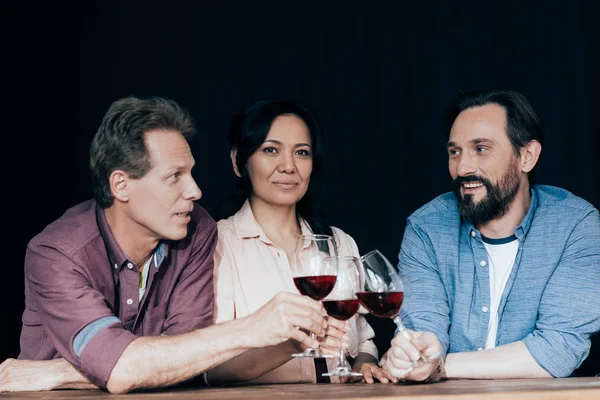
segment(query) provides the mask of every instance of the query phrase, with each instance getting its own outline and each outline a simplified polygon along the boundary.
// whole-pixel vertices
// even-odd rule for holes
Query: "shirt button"
[[[476,232],[475,231],[471,231],[471,236],[474,237],[476,236]]]
[[[481,347],[477,348],[477,351],[482,351],[483,349],[484,348]]]
[[[487,264],[485,260],[481,260],[483,261],[480,261],[480,264],[483,268],[483,266],[487,266],[485,265]]]
[[[485,313],[489,312],[488,311],[488,307],[484,306],[483,308],[482,306],[482,311]]]
[[[132,263],[128,263],[127,266],[128,269],[132,269],[133,268],[133,264]]]
[[[118,269],[118,264],[115,264],[114,267],[116,269]]]
[[[131,299],[127,299],[126,303],[129,305],[132,305],[133,304],[133,300]]]

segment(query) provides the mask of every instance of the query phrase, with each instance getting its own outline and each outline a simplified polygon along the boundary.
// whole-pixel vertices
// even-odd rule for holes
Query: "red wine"
[[[350,318],[358,311],[360,304],[359,299],[351,299],[347,300],[327,300],[322,302],[329,316],[339,320],[346,320]]]
[[[372,314],[382,318],[388,318],[396,316],[398,313],[402,304],[404,295],[403,292],[360,292],[356,295],[365,308],[369,310]]]
[[[294,282],[300,293],[308,296],[315,300],[320,300],[326,297],[332,290],[336,281],[336,275],[319,275],[317,276],[308,276],[294,277]]]

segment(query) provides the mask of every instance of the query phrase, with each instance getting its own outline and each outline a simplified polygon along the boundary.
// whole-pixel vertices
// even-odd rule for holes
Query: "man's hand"
[[[277,345],[291,339],[295,340],[302,345],[316,348],[319,344],[317,340],[312,340],[307,332],[313,332],[320,337],[325,335],[328,324],[325,318],[326,312],[321,303],[301,295],[284,292],[280,292],[254,313],[246,317],[248,332],[247,338],[249,346],[257,348]]]
[[[96,388],[84,377],[70,364],[65,359],[43,360],[38,361],[24,360],[8,359],[0,365],[0,392],[31,391],[45,391],[63,387],[66,388]]]
[[[380,364],[392,375],[397,378],[415,381],[424,381],[436,374],[439,363],[439,359],[424,363],[420,360],[421,354],[428,356],[442,353],[442,347],[435,334],[428,332],[416,332],[406,329],[407,335],[401,334],[397,334],[391,342],[391,347],[382,359]],[[413,368],[414,362],[418,362],[418,366]]]

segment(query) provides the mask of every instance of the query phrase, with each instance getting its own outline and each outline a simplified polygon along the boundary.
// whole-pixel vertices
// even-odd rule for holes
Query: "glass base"
[[[322,376],[336,376],[340,377],[347,376],[357,376],[362,377],[363,375],[362,373],[358,372],[351,371],[349,368],[343,367],[339,367],[334,370],[330,372],[322,374]]]
[[[332,357],[334,356],[323,353],[318,349],[308,348],[302,353],[296,353],[291,355],[294,357],[300,357],[319,358],[334,358]]]

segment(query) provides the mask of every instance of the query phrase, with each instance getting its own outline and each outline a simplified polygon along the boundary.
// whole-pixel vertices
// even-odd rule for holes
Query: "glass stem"
[[[400,333],[406,338],[410,340],[411,339],[399,315],[396,315],[393,319],[393,320],[397,327],[398,331],[398,333]]]
[[[339,356],[339,363],[338,368],[343,369],[349,369],[349,365],[346,359],[344,349],[340,349]]]
[[[316,340],[316,336],[314,332],[312,332],[311,331],[310,336],[313,341]],[[311,347],[313,346],[309,347],[316,351],[318,348],[319,347],[315,348],[313,348]]]

